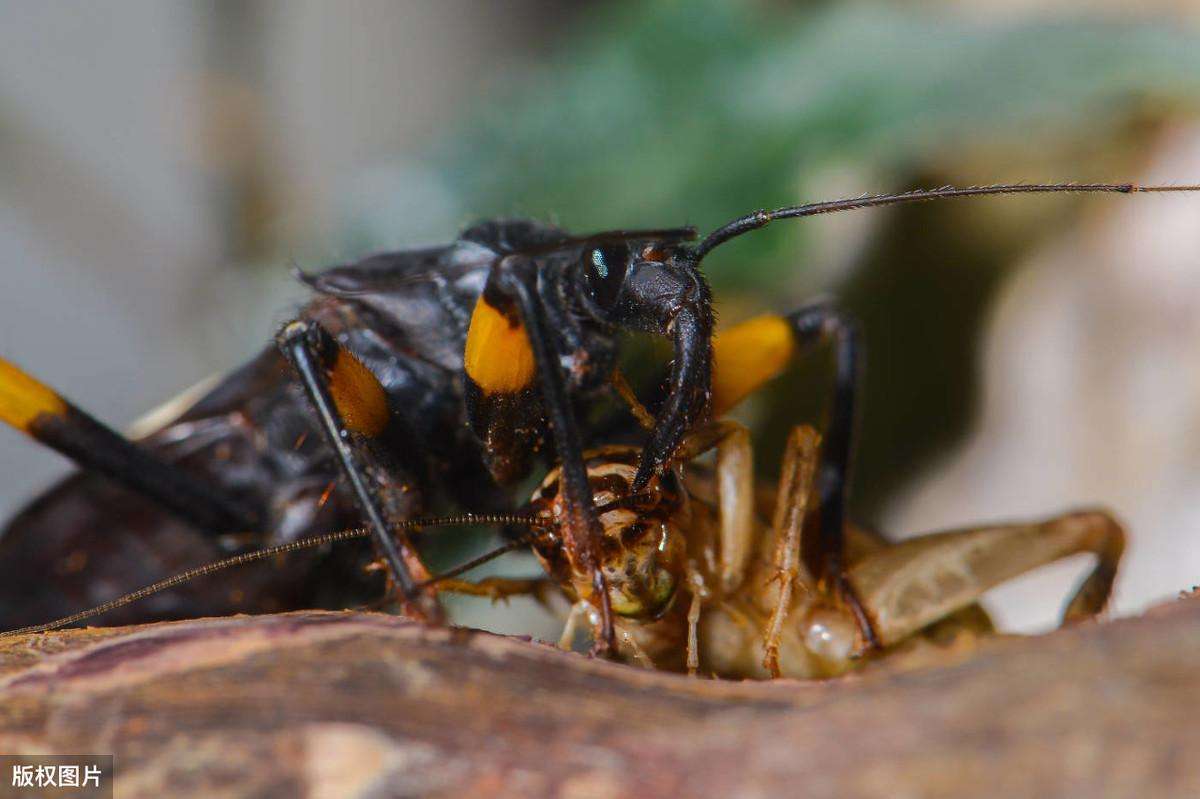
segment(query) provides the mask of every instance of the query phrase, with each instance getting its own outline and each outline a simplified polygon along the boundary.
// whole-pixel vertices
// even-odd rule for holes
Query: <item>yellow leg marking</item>
[[[361,361],[344,349],[339,347],[330,376],[330,392],[340,416],[351,431],[370,437],[378,436],[386,428],[390,415],[385,391],[376,377]]]
[[[37,417],[43,414],[60,415],[66,411],[67,403],[53,390],[26,373],[10,362],[0,358],[0,420],[24,432],[29,432],[32,424]]]
[[[781,316],[765,315],[747,320],[715,336],[713,343],[713,390],[712,409],[715,416],[723,415],[785,369],[794,352],[795,340],[790,326]]]
[[[532,382],[535,372],[534,356],[524,326],[511,320],[481,296],[475,306],[468,332],[464,357],[465,371],[485,395],[500,393],[515,393],[527,388]]]

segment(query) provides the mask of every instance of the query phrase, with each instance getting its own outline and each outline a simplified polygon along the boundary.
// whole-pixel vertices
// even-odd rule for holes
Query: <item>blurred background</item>
[[[259,348],[304,296],[287,276],[292,264],[311,270],[380,249],[442,242],[482,216],[529,214],[584,231],[614,226],[714,225],[756,207],[945,184],[1063,181],[1200,182],[1200,2],[1171,2],[771,2],[767,0],[568,4],[549,0],[325,3],[315,0],[84,4],[18,3],[0,2],[0,354],[23,364],[105,420],[122,427],[190,384],[234,366]],[[785,311],[820,293],[835,296],[866,321],[869,360],[852,509],[857,517],[895,536],[1103,504],[1115,509],[1131,527],[1131,547],[1117,590],[1116,611],[1129,613],[1200,583],[1200,197],[1108,196],[957,201],[843,215],[778,226],[730,245],[706,263],[725,323],[765,310]],[[786,424],[821,418],[827,371],[818,358],[742,410],[759,431],[765,470]],[[1081,562],[1055,567],[994,592],[991,607],[1015,630],[1051,626]],[[68,466],[8,430],[0,431],[0,512],[7,516]],[[553,635],[543,618],[532,629]]]

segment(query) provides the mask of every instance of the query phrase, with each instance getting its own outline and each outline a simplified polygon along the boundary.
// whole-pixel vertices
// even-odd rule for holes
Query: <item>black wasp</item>
[[[443,498],[473,511],[511,508],[510,486],[529,472],[536,454],[561,462],[569,547],[582,570],[592,573],[600,649],[613,646],[609,595],[595,561],[596,516],[582,456],[595,433],[581,425],[583,407],[613,384],[622,331],[668,337],[675,352],[653,425],[642,448],[633,492],[668,464],[685,434],[713,414],[719,414],[778,374],[795,353],[816,343],[833,342],[835,365],[834,395],[819,475],[821,520],[813,571],[840,587],[845,488],[851,457],[861,345],[855,324],[829,305],[812,305],[785,316],[760,317],[714,338],[712,298],[700,265],[713,248],[776,220],[940,198],[1022,193],[1182,191],[1197,187],[1099,184],[1016,184],[877,195],[756,212],[733,220],[697,242],[694,228],[616,231],[578,237],[552,226],[524,220],[484,222],[443,247],[385,253],[302,278],[314,296],[263,352],[135,443],[112,431],[10,363],[0,360],[0,419],[73,459],[83,470],[46,492],[10,522],[0,538],[0,627],[11,628],[58,617],[239,548],[277,544],[323,531],[366,524],[405,613],[428,620],[441,618],[433,591],[420,588],[429,575],[408,537],[395,525]],[[360,549],[311,554],[280,569],[251,570],[212,589],[180,588],[107,617],[110,623],[310,607],[338,607],[380,599],[381,588],[363,567],[370,555]],[[859,616],[869,640],[870,622]]]

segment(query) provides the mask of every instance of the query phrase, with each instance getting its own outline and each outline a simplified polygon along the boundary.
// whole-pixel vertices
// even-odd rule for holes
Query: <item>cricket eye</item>
[[[627,272],[629,256],[626,248],[608,247],[601,247],[588,250],[584,256],[584,267],[590,296],[599,307],[605,310],[611,309],[615,305]]]

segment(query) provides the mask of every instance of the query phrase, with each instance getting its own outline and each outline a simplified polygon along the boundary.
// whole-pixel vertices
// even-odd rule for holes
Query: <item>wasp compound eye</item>
[[[598,247],[587,251],[584,256],[584,266],[590,296],[599,307],[605,310],[611,309],[616,302],[628,268],[629,255],[627,249],[622,247]]]

